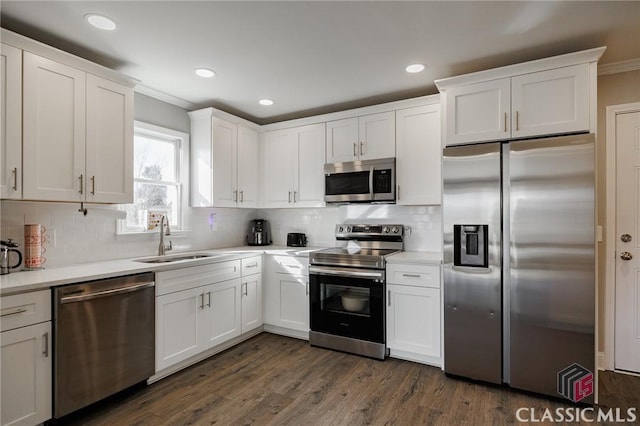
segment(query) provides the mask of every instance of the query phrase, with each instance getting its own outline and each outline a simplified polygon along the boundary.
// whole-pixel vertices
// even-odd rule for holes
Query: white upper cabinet
[[[265,192],[264,207],[319,207],[324,205],[324,156],[325,124],[315,124],[306,126],[268,132],[264,134],[264,148]]]
[[[113,82],[87,73],[86,84],[87,84],[86,127],[87,140],[86,147],[86,201],[93,202],[118,203],[129,203],[133,201],[133,90]]]
[[[76,68],[24,51],[23,90],[23,198],[34,200],[65,201],[88,201],[100,203],[127,203],[133,201],[133,89],[84,72]]]
[[[327,127],[326,153],[327,163],[334,163],[392,157],[395,157],[395,115],[393,111],[328,122]]]
[[[596,90],[597,62],[606,48],[597,48],[588,50],[436,81],[436,85],[442,93],[443,116],[444,142],[446,146],[478,142],[513,139],[579,132],[596,132]]]
[[[258,155],[257,132],[241,124],[237,124],[214,116],[216,112],[212,107],[201,110],[190,112],[191,124],[191,205],[195,207],[249,207],[253,208],[257,207],[258,182],[257,161]]]
[[[22,95],[21,91],[22,85],[22,50],[5,44],[0,44],[0,67],[0,115],[1,119],[0,128],[0,199],[22,198]]]
[[[503,79],[467,85],[452,87],[446,91],[446,132],[447,144],[451,145],[482,141],[508,139],[510,135],[508,119],[510,112],[510,79]]]
[[[589,64],[588,63],[518,76],[511,79],[512,105],[511,126],[513,138],[518,138],[539,135],[585,131],[589,130],[589,102],[590,98],[589,83]]]
[[[400,205],[437,205],[441,203],[441,160],[440,103],[435,103],[430,105],[404,109],[396,111],[396,203]],[[435,95],[434,100],[439,98]]]

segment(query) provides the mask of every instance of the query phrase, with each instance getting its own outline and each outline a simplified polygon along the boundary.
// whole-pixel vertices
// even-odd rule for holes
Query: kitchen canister
[[[32,270],[42,269],[46,259],[43,254],[47,251],[43,244],[46,240],[46,227],[40,224],[26,224],[24,227],[24,259],[25,269]]]

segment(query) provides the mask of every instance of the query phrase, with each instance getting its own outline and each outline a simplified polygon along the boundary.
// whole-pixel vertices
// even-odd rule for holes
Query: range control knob
[[[393,227],[392,233],[393,231],[393,233],[397,233],[399,232],[399,228],[397,227]]]
[[[351,229],[353,229],[349,226],[346,228],[347,232],[351,232]]]
[[[344,230],[344,229],[341,225],[339,228],[339,232],[343,232]]]
[[[389,227],[385,226],[384,228],[383,226],[383,232],[385,233],[389,233]]]

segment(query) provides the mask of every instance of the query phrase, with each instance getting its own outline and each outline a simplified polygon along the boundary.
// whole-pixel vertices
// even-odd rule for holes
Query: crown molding
[[[196,105],[190,102],[177,97],[173,96],[161,91],[145,86],[141,84],[137,84],[135,88],[135,92],[148,96],[179,107],[188,110],[192,110],[196,109]]]
[[[600,65],[598,65],[598,76],[608,75],[627,72],[633,71],[640,70],[640,58],[633,59],[616,62]]]

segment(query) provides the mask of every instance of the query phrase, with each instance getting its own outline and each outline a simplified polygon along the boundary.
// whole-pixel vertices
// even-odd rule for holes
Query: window
[[[183,133],[136,121],[134,127],[134,203],[123,206],[126,212],[126,219],[121,226],[120,233],[127,233],[153,231],[159,226],[160,218],[165,214],[173,232],[185,228],[184,212],[187,198],[186,181],[187,174],[185,158],[188,151],[188,135]]]

